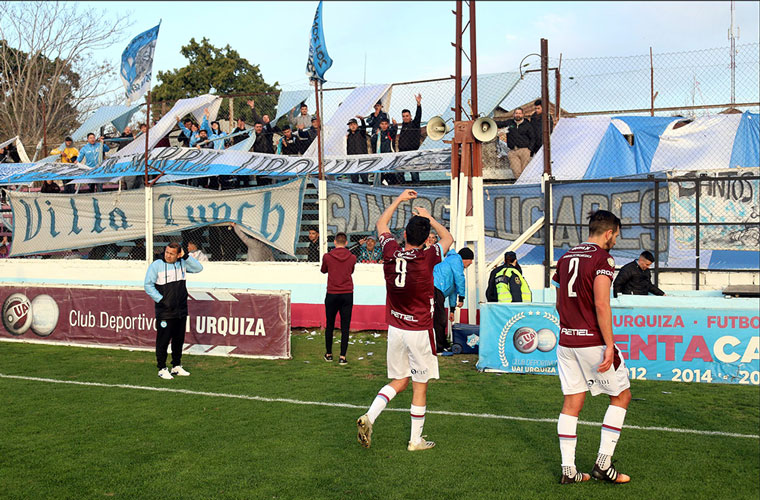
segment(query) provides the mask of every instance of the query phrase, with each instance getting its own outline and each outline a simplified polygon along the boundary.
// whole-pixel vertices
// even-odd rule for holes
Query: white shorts
[[[432,331],[413,331],[400,329],[389,325],[388,330],[387,359],[387,371],[389,379],[400,379],[411,377],[414,382],[424,383],[431,379],[439,379],[438,361],[432,350],[433,336]]]
[[[606,346],[597,346],[581,348],[573,348],[557,346],[558,369],[563,395],[583,393],[590,390],[592,397],[603,393],[612,396],[616,396],[630,387],[630,383],[627,370],[622,356],[617,346],[615,360],[612,367],[602,374],[597,370],[603,360]]]

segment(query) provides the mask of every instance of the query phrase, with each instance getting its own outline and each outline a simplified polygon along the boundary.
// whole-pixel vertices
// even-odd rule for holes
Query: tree
[[[47,127],[48,146],[57,145],[79,124],[79,118],[99,106],[103,98],[111,95],[119,86],[113,78],[115,68],[111,63],[94,60],[93,51],[106,48],[120,41],[130,25],[127,16],[110,17],[104,12],[81,11],[75,3],[39,2],[3,2],[0,6],[0,112],[0,139],[19,135],[26,148],[32,150],[43,136],[43,108]]]
[[[159,71],[157,77],[160,82],[153,90],[153,101],[171,101],[205,94],[214,88],[214,93],[219,95],[234,94],[271,94],[255,99],[258,114],[271,113],[276,103],[277,81],[272,85],[267,84],[262,76],[258,65],[253,65],[228,45],[223,48],[214,47],[205,36],[199,43],[192,37],[188,44],[182,47],[180,52],[188,61],[187,66],[169,71]],[[243,99],[234,99],[235,116],[250,117],[250,110]],[[219,114],[219,119],[227,119],[229,115],[227,102],[223,102]]]

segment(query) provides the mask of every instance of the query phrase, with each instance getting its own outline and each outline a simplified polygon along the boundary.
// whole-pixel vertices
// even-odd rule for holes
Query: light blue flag
[[[324,75],[331,66],[334,61],[328,55],[323,32],[322,7],[322,1],[320,0],[314,19],[310,35],[309,55],[306,68],[306,73],[312,80],[316,79],[322,82],[325,82]]]
[[[152,74],[152,66],[155,48],[160,24],[136,36],[127,46],[122,54],[120,75],[125,87],[128,105],[142,97],[149,88]]]

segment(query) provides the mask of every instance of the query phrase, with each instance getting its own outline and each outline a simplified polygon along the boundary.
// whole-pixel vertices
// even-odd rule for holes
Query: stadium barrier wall
[[[155,345],[156,318],[154,312],[154,303],[143,290],[134,287],[114,288],[74,286],[44,286],[0,285],[0,297],[3,301],[3,321],[4,329],[0,330],[0,338],[105,347],[122,347],[153,350]],[[189,290],[188,315],[184,352],[192,354],[219,355],[272,358],[290,358],[290,296],[288,291],[199,290]]]
[[[611,300],[615,344],[621,351],[631,379],[760,385],[760,320],[758,299],[720,297],[714,292],[693,292],[683,296],[622,296]],[[559,336],[559,319],[554,303],[508,304],[481,304],[481,322],[478,365],[479,370],[557,375],[556,347]]]

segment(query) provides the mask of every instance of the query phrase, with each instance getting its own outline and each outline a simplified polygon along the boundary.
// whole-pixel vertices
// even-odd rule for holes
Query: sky
[[[477,1],[476,6],[478,73],[517,71],[520,61],[528,54],[540,52],[540,38],[548,38],[550,57],[577,58],[648,54],[651,45],[655,53],[688,51],[729,46],[730,2],[515,2]],[[258,65],[265,80],[287,89],[305,88],[309,85],[305,72],[309,33],[317,2],[161,2],[106,2],[76,2],[79,9],[110,14],[131,14],[133,24],[128,37],[96,53],[95,57],[117,63],[128,39],[162,21],[153,67],[154,74],[184,66],[187,62],[178,51],[191,38],[208,38],[213,45],[222,47],[228,44],[250,62]],[[334,63],[325,75],[329,85],[396,82],[446,77],[454,73],[454,1],[403,2],[363,1],[324,1],[323,9],[326,44]],[[738,44],[759,42],[760,1],[736,2],[735,24],[741,29]],[[533,57],[531,66],[538,67],[538,58]]]

